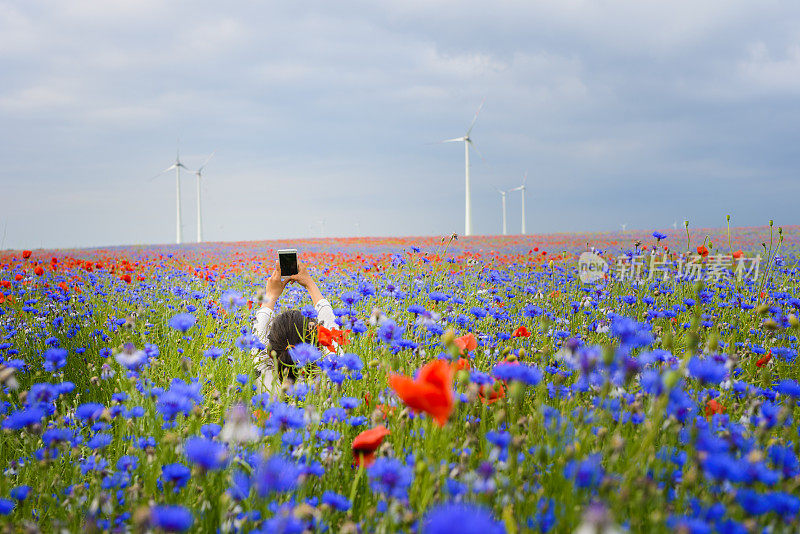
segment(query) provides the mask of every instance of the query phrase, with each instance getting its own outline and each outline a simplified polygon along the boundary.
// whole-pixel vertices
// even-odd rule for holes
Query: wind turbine
[[[215,150],[198,169],[194,172],[197,177],[197,196],[196,200],[197,204],[197,242],[200,243],[203,241],[202,236],[202,223],[201,200],[201,177],[203,170],[209,161],[211,160],[215,153]]]
[[[622,223],[620,224],[622,231],[622,233],[625,234],[627,226],[627,223]]]
[[[500,189],[495,187],[495,188],[501,196],[502,210],[502,235],[507,235],[507,218],[506,203],[506,199],[507,191],[500,190]]]
[[[176,154],[176,162],[162,171],[151,179],[151,181],[175,168],[176,173],[176,243],[181,245],[182,241],[181,207],[180,182],[180,169],[182,168],[190,171],[186,166],[181,163],[179,156],[179,148]]]
[[[521,193],[521,215],[522,213],[521,222],[521,234],[524,235],[526,234],[526,221],[525,198],[527,175],[527,171],[523,178],[523,184],[516,188],[511,189],[509,192],[520,191]]]
[[[464,236],[472,236],[471,196],[470,179],[470,171],[469,148],[472,143],[473,149],[477,150],[471,140],[470,135],[476,121],[485,101],[485,99],[481,103],[465,135],[461,137],[442,141],[442,143],[457,142],[464,142],[465,152],[465,229]]]

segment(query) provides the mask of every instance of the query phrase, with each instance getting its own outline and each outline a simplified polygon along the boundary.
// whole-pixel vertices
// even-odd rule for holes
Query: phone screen
[[[296,250],[281,250],[278,251],[281,273],[282,276],[289,276],[298,274],[297,254]]]

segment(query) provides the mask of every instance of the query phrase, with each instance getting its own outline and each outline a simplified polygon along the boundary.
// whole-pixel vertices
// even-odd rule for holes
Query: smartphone
[[[278,255],[281,273],[281,276],[289,276],[298,274],[297,249],[283,249],[278,251]]]

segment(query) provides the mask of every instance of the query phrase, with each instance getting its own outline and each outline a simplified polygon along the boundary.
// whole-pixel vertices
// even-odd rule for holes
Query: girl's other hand
[[[310,275],[308,269],[305,264],[299,264],[298,267],[298,274],[290,276],[288,280],[296,283],[302,286],[307,289],[312,285],[314,285],[314,280]]]
[[[275,263],[275,268],[266,283],[265,290],[265,296],[269,307],[274,308],[275,303],[283,292],[285,285],[289,282],[291,278],[287,278],[286,280],[282,280],[281,277],[280,265],[277,260]]]

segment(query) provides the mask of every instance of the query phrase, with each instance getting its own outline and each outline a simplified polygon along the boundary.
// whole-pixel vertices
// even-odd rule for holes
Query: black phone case
[[[295,254],[280,254],[279,257],[281,272],[281,276],[289,276],[293,275],[298,274],[297,255]]]

